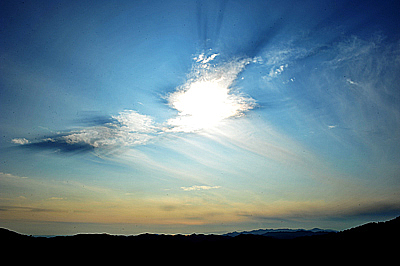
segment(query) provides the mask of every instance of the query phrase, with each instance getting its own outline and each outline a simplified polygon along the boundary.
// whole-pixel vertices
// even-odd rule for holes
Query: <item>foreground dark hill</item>
[[[235,236],[221,235],[204,235],[200,234],[184,235],[167,235],[145,234],[134,236],[117,236],[106,234],[80,234],[72,236],[58,236],[50,238],[23,235],[4,229],[0,229],[0,238],[2,243],[8,243],[7,248],[22,250],[29,250],[33,247],[43,250],[55,249],[82,252],[92,249],[101,254],[106,254],[112,252],[138,252],[150,250],[160,252],[182,252],[207,250],[213,254],[219,253],[227,250],[233,254],[247,250],[255,253],[260,252],[277,255],[290,254],[331,254],[335,253],[350,254],[358,250],[364,254],[379,254],[385,251],[389,252],[396,246],[400,236],[400,216],[390,221],[375,223],[370,223],[339,232],[328,232],[321,234],[297,237],[293,239],[279,239],[268,236],[253,234],[239,234]]]

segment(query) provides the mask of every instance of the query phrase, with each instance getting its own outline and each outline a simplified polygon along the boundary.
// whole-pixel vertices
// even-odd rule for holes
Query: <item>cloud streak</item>
[[[104,121],[102,120],[99,124],[81,129],[63,133],[59,133],[52,136],[48,136],[35,143],[25,139],[13,139],[12,142],[33,149],[53,149],[62,152],[82,152],[91,151],[98,148],[107,149],[107,148],[130,147],[145,144],[154,138],[160,130],[156,126],[152,118],[132,110],[126,110]]]
[[[203,186],[193,185],[195,186],[185,187],[181,187],[182,190],[187,191],[193,191],[204,190],[217,189],[222,187],[220,186],[209,186],[201,185]]]
[[[345,221],[351,219],[365,219],[382,220],[398,216],[400,213],[400,205],[398,201],[382,200],[370,200],[362,200],[354,202],[325,202],[321,201],[295,202],[278,202],[269,206],[259,206],[260,209],[264,209],[265,211],[261,212],[256,209],[238,213],[237,215],[245,217],[246,219],[258,221],[262,220],[265,221],[278,219],[280,220],[293,221],[305,219],[311,219],[329,221]]]

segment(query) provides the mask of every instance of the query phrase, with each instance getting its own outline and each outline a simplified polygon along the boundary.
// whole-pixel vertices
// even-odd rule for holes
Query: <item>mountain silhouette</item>
[[[288,254],[300,256],[307,254],[333,254],[354,255],[356,251],[368,255],[373,255],[389,252],[395,248],[400,235],[400,216],[392,220],[384,222],[372,222],[349,229],[337,232],[318,229],[307,230],[299,229],[262,229],[238,233],[234,232],[223,235],[208,235],[200,234],[182,235],[144,234],[133,236],[102,234],[79,234],[71,236],[39,237],[24,235],[0,227],[0,238],[3,243],[9,243],[5,249],[15,250],[11,247],[29,251],[34,247],[41,250],[48,250],[56,248],[60,250],[73,250],[81,254],[91,249],[95,250],[101,254],[109,254],[116,252],[127,254],[133,251],[137,252],[154,251],[161,252],[166,256],[172,252],[198,252],[206,250],[212,254],[223,253],[229,251],[231,256],[238,252],[248,251],[259,254],[271,254],[284,257]]]

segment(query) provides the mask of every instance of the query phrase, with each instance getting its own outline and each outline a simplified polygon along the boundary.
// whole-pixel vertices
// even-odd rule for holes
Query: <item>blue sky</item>
[[[0,226],[31,234],[71,234],[81,232],[102,232],[132,234],[147,232],[169,233],[220,232],[261,228],[321,228],[343,229],[369,221],[390,219],[400,214],[399,177],[400,85],[400,59],[399,4],[394,1],[233,1],[2,1],[0,9],[0,134]]]

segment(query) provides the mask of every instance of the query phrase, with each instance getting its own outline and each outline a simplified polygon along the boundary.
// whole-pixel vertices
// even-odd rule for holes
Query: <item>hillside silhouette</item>
[[[140,252],[149,250],[167,253],[172,252],[180,252],[208,250],[213,255],[228,250],[233,253],[240,251],[247,250],[255,253],[260,252],[282,256],[286,254],[296,254],[300,255],[305,253],[322,254],[336,252],[343,254],[352,254],[358,250],[364,254],[379,254],[386,250],[390,251],[395,247],[400,236],[400,216],[392,220],[384,222],[372,222],[346,230],[337,232],[328,232],[321,234],[302,236],[289,239],[253,234],[239,234],[235,236],[194,234],[190,235],[173,235],[143,234],[135,236],[100,234],[80,234],[71,236],[37,237],[20,234],[6,229],[0,229],[0,238],[3,243],[18,243],[6,245],[11,251],[14,244],[20,250],[30,250],[33,246],[44,251],[55,247],[60,250],[73,250],[77,252],[82,252],[93,249],[100,253],[109,254],[113,252]]]

